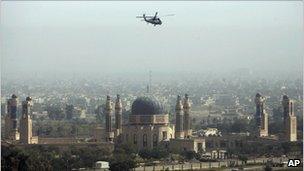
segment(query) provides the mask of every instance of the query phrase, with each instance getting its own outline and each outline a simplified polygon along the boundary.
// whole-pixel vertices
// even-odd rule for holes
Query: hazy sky
[[[166,72],[185,71],[203,72],[207,70],[230,70],[239,68],[283,70],[301,71],[303,62],[303,2],[299,1],[284,2],[240,1],[204,2],[194,1],[190,2],[182,1],[168,2],[154,1],[150,2],[130,1],[121,2],[83,1],[67,1],[63,2],[57,1],[24,1],[6,1],[1,3],[1,68],[2,76],[9,74],[18,74],[33,73],[37,74],[69,72],[75,73],[104,72],[145,72],[149,70]],[[144,13],[152,15],[157,11],[160,15],[175,14],[175,16],[162,18],[163,25],[155,27],[146,23],[135,17]]]

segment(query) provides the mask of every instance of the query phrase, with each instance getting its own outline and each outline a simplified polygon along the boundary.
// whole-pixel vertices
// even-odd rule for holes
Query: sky
[[[207,71],[226,72],[242,68],[266,71],[270,70],[281,71],[291,71],[302,75],[303,59],[303,2],[299,1],[192,1],[149,1],[62,1],[3,1],[1,5],[1,76],[17,75],[22,76],[26,74],[35,75],[62,74],[67,73],[79,74],[84,73],[146,73],[150,70],[164,73],[187,72],[194,72],[203,73]],[[155,26],[148,24],[135,17],[142,14],[153,15],[157,10],[163,22],[162,26]],[[169,17],[161,17],[167,14],[176,14]]]

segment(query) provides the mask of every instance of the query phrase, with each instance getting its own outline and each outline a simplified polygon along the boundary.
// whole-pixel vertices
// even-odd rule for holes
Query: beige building
[[[268,115],[264,110],[261,120],[260,135],[260,137],[265,137],[269,135],[268,132]]]
[[[181,106],[177,107],[176,112],[180,119],[176,125],[169,123],[169,115],[165,111],[163,105],[155,98],[150,96],[138,97],[133,103],[127,124],[122,125],[121,114],[122,104],[119,96],[117,96],[115,107],[115,120],[119,122],[115,124],[114,130],[112,128],[112,103],[109,96],[107,96],[106,109],[106,124],[104,137],[106,137],[106,141],[118,143],[125,143],[134,145],[138,150],[145,149],[152,149],[161,146],[172,150],[179,151],[183,150],[196,152],[205,150],[205,142],[204,138],[192,136],[190,110],[191,106],[189,100],[188,95],[186,95],[183,102],[179,96],[177,102]],[[176,126],[178,126],[178,136],[176,136]],[[113,135],[115,139],[112,139]]]
[[[135,145],[139,149],[145,149],[143,148],[151,149],[160,145],[161,142],[168,141],[174,137],[174,126],[169,123],[169,115],[165,113],[162,104],[158,102],[155,98],[149,97],[139,97],[133,102],[132,107],[132,112],[130,116],[129,115],[129,120],[128,124],[122,126],[122,131],[120,137],[120,142],[125,143],[130,143]]]
[[[284,128],[285,139],[288,141],[297,141],[297,119],[294,113],[294,106],[293,101],[289,99],[287,95],[284,95],[283,98],[282,102],[283,108],[284,126],[285,130]]]
[[[17,125],[17,114],[18,102],[18,98],[14,93],[11,98],[12,99],[8,99],[7,104],[7,113],[5,117],[5,138],[10,140],[14,140],[15,141],[20,139],[20,136]]]
[[[20,143],[25,144],[37,144],[38,142],[38,137],[33,137],[32,132],[32,127],[31,110],[32,105],[31,100],[32,100],[31,97],[27,97],[25,101],[22,102],[22,115],[20,119]]]
[[[169,149],[172,151],[176,152],[189,151],[200,152],[204,152],[206,149],[205,143],[205,139],[204,139],[200,137],[192,137],[194,138],[184,139],[171,139],[170,142]]]
[[[19,142],[23,144],[37,144],[38,142],[38,137],[36,137],[32,136],[32,129],[31,108],[32,104],[31,101],[31,97],[27,97],[25,101],[22,102],[22,115],[20,118],[19,129],[18,131],[17,122],[17,116],[18,100],[17,96],[13,94],[11,99],[8,100],[7,105],[7,114],[5,117],[5,137],[7,140],[11,140],[15,142]]]
[[[106,138],[102,135],[105,135],[105,129],[99,126],[97,126],[92,130],[93,136],[93,140],[96,142],[102,142],[106,141]]]

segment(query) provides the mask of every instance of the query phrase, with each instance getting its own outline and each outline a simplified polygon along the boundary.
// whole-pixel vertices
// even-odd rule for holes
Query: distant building
[[[135,100],[132,105],[132,112],[129,118],[129,122],[122,127],[121,142],[130,143],[134,145],[139,149],[151,149],[160,145],[160,142],[164,141],[168,141],[172,138],[174,138],[174,126],[169,124],[169,116],[164,111],[163,105],[154,98],[145,96],[147,97],[140,97]]]
[[[191,127],[190,106],[188,94],[185,97],[183,103],[180,97],[178,97],[176,110],[176,114],[179,119],[176,123],[176,127],[178,128],[177,133],[174,125],[169,123],[169,115],[165,112],[163,104],[159,102],[156,98],[149,96],[139,97],[133,102],[131,112],[129,116],[129,122],[123,125],[120,121],[120,111],[122,107],[120,98],[118,95],[117,97],[115,106],[116,120],[114,131],[112,128],[111,114],[112,110],[111,100],[109,96],[107,97],[106,108],[106,122],[105,133],[106,141],[112,141],[119,144],[122,143],[132,144],[138,149],[152,149],[161,146],[177,151],[184,150],[197,152],[201,150],[205,151],[205,140],[201,137],[193,137]],[[186,113],[186,116],[182,115]],[[119,130],[121,126],[121,132]],[[176,132],[178,136],[175,136]]]
[[[74,107],[74,114],[73,118],[78,118],[82,119],[86,118],[86,110],[79,107]]]
[[[294,113],[294,106],[293,101],[289,99],[287,95],[284,95],[283,98],[282,102],[283,108],[284,127],[284,131],[285,137],[287,141],[297,141],[297,119]]]
[[[37,144],[38,142],[38,137],[36,136],[37,137],[32,136],[32,127],[31,110],[31,105],[32,107],[31,99],[32,101],[31,97],[27,97],[25,101],[22,102],[22,115],[20,119],[20,142],[23,144]]]
[[[176,109],[175,107],[176,115],[176,120],[175,137],[176,139],[180,138],[184,138],[184,128],[183,130],[184,122],[183,105],[182,103],[181,98],[179,95],[177,98]]]
[[[221,136],[221,132],[216,128],[206,128],[208,129],[199,130],[194,133],[198,136],[208,137],[211,136]]]
[[[14,93],[11,98],[7,102],[7,113],[5,117],[5,137],[6,139],[15,140],[19,140],[20,136],[20,135],[18,131],[17,124],[17,117],[18,99],[17,97]]]
[[[109,162],[103,161],[97,161],[94,166],[94,169],[99,169],[105,171],[110,169],[109,164]]]
[[[236,99],[234,97],[229,94],[215,94],[213,95],[215,100],[215,105],[223,106],[227,107],[231,106],[235,106],[236,104]]]
[[[184,120],[184,136],[190,138],[188,137],[192,136],[191,121],[190,110],[191,106],[188,95],[186,93],[185,96],[183,104]]]
[[[93,140],[96,142],[102,142],[106,141],[105,136],[104,138],[105,133],[105,129],[99,126],[98,126],[94,128],[92,132],[93,132]]]
[[[20,123],[19,130],[18,132],[17,121],[17,115],[18,101],[17,96],[13,94],[11,100],[10,98],[7,102],[8,109],[7,107],[7,114],[5,117],[5,137],[7,140],[11,140],[16,141],[20,140],[20,143],[25,144],[34,144],[38,143],[38,137],[33,137],[32,134],[32,129],[31,108],[32,104],[31,101],[31,97],[27,97],[25,101],[22,102],[22,114],[20,119]]]
[[[266,113],[264,108],[265,98],[260,95],[261,94],[257,93],[255,98],[256,108],[256,114],[255,116],[256,120],[256,124],[259,130],[259,135],[260,137],[264,137],[268,136],[268,114]]]
[[[114,132],[116,138],[117,137],[122,133],[122,103],[119,95],[117,95],[115,106],[115,134]]]

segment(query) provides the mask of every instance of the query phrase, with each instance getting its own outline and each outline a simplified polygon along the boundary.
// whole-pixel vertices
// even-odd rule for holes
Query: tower
[[[32,136],[32,120],[30,115],[31,113],[31,108],[32,106],[31,99],[32,101],[31,97],[27,97],[25,101],[22,102],[22,115],[20,121],[20,142],[24,144],[31,144]]]
[[[268,114],[265,112],[264,107],[265,98],[263,97],[258,93],[257,93],[255,98],[256,108],[256,114],[255,116],[256,120],[256,124],[259,129],[259,136],[261,137],[268,136]]]
[[[5,118],[5,128],[4,128],[5,130],[4,135],[6,139],[9,139],[10,137],[11,132],[12,128],[12,126],[10,116],[10,108],[9,103],[10,103],[8,99],[7,104],[7,108]]]
[[[178,94],[177,98],[176,107],[175,106],[176,117],[175,134],[175,138],[184,138],[184,133],[183,126],[184,122],[183,107],[181,98]]]
[[[191,106],[189,99],[188,94],[185,94],[184,103],[183,103],[184,119],[184,136],[187,138],[191,136],[192,135],[191,124],[190,110]]]
[[[20,136],[20,135],[17,128],[17,109],[18,99],[16,95],[14,93],[11,98],[7,102],[7,114],[5,120],[5,135],[7,139],[15,140],[19,140]]]
[[[285,137],[287,141],[297,141],[297,119],[294,113],[294,106],[293,101],[289,99],[287,95],[284,95],[283,98],[282,103],[283,109],[284,127],[284,131]]]
[[[112,104],[110,96],[107,96],[106,103],[105,111],[106,117],[106,141],[113,141],[114,135],[114,133],[112,131]]]
[[[115,137],[119,136],[122,132],[122,105],[121,100],[119,95],[117,95],[115,106],[115,130],[116,128],[115,133],[116,134]]]

